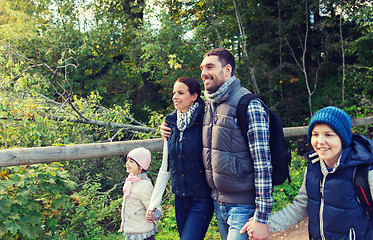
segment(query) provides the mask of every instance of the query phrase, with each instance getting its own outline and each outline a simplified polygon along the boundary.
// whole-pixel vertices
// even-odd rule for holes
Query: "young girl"
[[[367,213],[358,201],[354,190],[353,179],[354,170],[357,165],[373,165],[373,141],[361,135],[353,134],[351,130],[352,124],[352,120],[349,115],[339,108],[330,106],[320,110],[312,117],[308,129],[308,136],[314,151],[306,154],[308,165],[301,188],[293,203],[280,211],[272,215],[270,219],[270,231],[277,231],[284,230],[299,222],[308,216],[309,218],[309,229],[310,239],[342,240],[347,239],[367,240],[373,239],[373,231],[372,222],[369,218]],[[370,184],[371,193],[373,193],[373,169],[369,170],[368,180]],[[248,231],[250,237],[252,229],[249,226]]]
[[[129,174],[123,187],[123,200],[121,218],[122,220],[119,232],[123,232],[126,240],[155,240],[154,235],[157,230],[155,222],[147,221],[145,217],[147,207],[148,207],[153,188],[152,180],[147,172],[147,170],[151,161],[151,154],[149,150],[142,148],[135,148],[128,153],[126,160],[126,169]]]

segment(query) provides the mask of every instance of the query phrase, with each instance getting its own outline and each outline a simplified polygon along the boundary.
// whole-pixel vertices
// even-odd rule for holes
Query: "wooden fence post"
[[[147,140],[123,141],[104,143],[99,143],[83,144],[59,146],[40,147],[28,148],[19,148],[3,150],[0,151],[0,167],[44,163],[64,161],[85,159],[126,155],[131,149],[142,146],[148,149],[152,152],[157,151],[161,151],[163,147],[163,139],[149,139]]]

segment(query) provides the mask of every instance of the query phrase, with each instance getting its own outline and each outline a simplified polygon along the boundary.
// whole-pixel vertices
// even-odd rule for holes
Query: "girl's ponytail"
[[[151,181],[151,182],[154,187],[154,182],[149,172],[150,171],[144,170],[143,171],[144,173],[145,171],[148,177]]]

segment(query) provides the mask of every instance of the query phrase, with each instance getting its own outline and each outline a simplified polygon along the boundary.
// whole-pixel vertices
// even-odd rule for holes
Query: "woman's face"
[[[126,169],[127,173],[132,173],[134,175],[138,175],[142,170],[142,168],[131,158],[127,156],[126,163]]]
[[[342,146],[342,142],[340,138],[336,133],[329,125],[325,124],[316,124],[313,129],[311,139],[311,143],[314,149],[319,156],[321,160],[325,162],[328,167],[333,167],[337,161],[341,154],[343,149]]]
[[[173,90],[173,101],[175,108],[183,113],[187,112],[189,108],[193,105],[194,102],[197,98],[198,94],[196,93],[192,95],[190,93],[187,85],[181,82],[175,82]]]

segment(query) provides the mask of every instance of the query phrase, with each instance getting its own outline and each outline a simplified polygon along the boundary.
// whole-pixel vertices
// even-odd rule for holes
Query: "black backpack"
[[[288,179],[289,184],[291,181],[289,173],[289,169],[291,161],[291,155],[289,150],[284,136],[283,129],[281,122],[278,116],[267,107],[264,100],[261,96],[252,94],[245,94],[240,100],[237,106],[237,123],[241,130],[242,134],[247,142],[247,129],[248,131],[247,112],[248,106],[251,100],[257,98],[261,99],[263,102],[262,104],[263,106],[269,114],[270,124],[269,128],[270,134],[270,138],[269,142],[271,155],[272,171],[272,184],[273,186],[282,184]]]
[[[373,211],[372,198],[368,180],[368,174],[370,167],[370,165],[359,165],[355,167],[355,168],[353,180],[355,192],[360,203],[365,209],[369,215],[369,219],[373,219]]]

